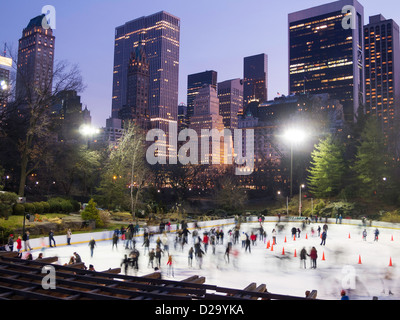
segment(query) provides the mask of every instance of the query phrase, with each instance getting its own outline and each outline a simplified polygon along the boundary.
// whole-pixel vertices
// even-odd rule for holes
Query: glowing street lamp
[[[87,145],[89,149],[89,141],[91,137],[100,133],[100,130],[97,128],[90,125],[84,124],[80,126],[79,131],[81,134],[87,138]]]
[[[297,128],[290,128],[285,132],[283,136],[285,140],[287,140],[290,144],[290,198],[292,198],[293,194],[292,188],[293,186],[293,144],[303,143],[302,142],[306,140],[307,135],[304,130]]]

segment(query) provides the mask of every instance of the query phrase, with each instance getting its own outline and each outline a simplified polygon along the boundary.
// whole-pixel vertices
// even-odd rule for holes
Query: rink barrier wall
[[[71,245],[76,244],[89,243],[92,237],[96,241],[106,241],[111,240],[114,232],[114,230],[107,230],[103,231],[90,233],[80,233],[72,234],[71,241]],[[224,219],[208,221],[200,221],[196,223],[200,229],[208,229],[232,225],[236,225],[236,221],[233,217],[229,219]],[[400,230],[400,223],[393,223],[377,221],[367,221],[365,227],[382,228]],[[44,247],[49,247],[49,239],[47,235],[46,237],[30,239],[30,246],[34,249],[40,249]],[[54,237],[57,246],[63,246],[67,245],[67,235],[58,235]],[[294,222],[302,223],[305,217],[291,216],[287,217],[283,215],[281,221]],[[343,218],[341,224],[346,225],[355,225],[362,226],[361,220]],[[254,216],[245,216],[245,222],[252,223],[259,223],[258,217]],[[276,216],[264,216],[264,222],[278,222],[279,218]],[[159,226],[147,226],[150,233],[157,233],[159,229]],[[327,218],[327,224],[336,224],[336,218]],[[171,224],[170,228],[170,232],[176,232],[177,228],[177,224]],[[193,231],[195,223],[188,223],[188,229]],[[143,228],[140,228],[136,237],[143,236]],[[317,223],[325,223],[326,219],[324,217],[322,220]],[[16,250],[16,242],[14,245],[14,250]],[[24,250],[24,245],[22,243],[23,248]],[[337,223],[339,225],[339,219]]]
[[[77,244],[88,243],[92,238],[96,241],[105,241],[112,240],[114,230],[107,230],[103,231],[90,233],[80,233],[72,234],[71,239],[71,245]],[[200,229],[208,229],[226,226],[235,224],[235,220],[232,218],[230,219],[224,219],[208,221],[200,221],[196,223]],[[32,249],[40,249],[44,247],[49,247],[49,236],[44,237],[31,239],[29,241]],[[58,235],[53,237],[56,243],[56,246],[67,246],[67,235]],[[150,233],[158,233],[159,229],[159,226],[148,226],[147,228]],[[171,233],[176,232],[177,228],[177,224],[171,224],[169,229]],[[143,236],[144,227],[141,227],[136,237]],[[188,223],[188,230],[193,230],[195,223]],[[16,241],[14,244],[14,252],[16,249]],[[22,249],[24,249],[24,245],[22,242]]]

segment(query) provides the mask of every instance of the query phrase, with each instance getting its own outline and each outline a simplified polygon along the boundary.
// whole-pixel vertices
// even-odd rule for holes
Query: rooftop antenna
[[[3,56],[6,57],[6,48],[7,46],[5,42],[4,47],[4,49]]]

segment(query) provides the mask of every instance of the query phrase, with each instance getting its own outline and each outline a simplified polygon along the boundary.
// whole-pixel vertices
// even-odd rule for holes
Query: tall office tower
[[[149,65],[143,47],[139,46],[132,51],[128,67],[127,82],[127,91],[126,104],[123,105],[119,113],[119,118],[124,121],[133,121],[142,129],[146,131],[150,128],[148,101],[149,97],[149,77],[150,79]]]
[[[0,113],[3,108],[6,107],[7,104],[10,91],[10,70],[12,66],[12,59],[8,58],[4,55],[5,56],[0,56]]]
[[[233,79],[218,83],[219,112],[223,119],[224,127],[230,129],[238,129],[238,114],[243,112],[243,83],[241,79]]]
[[[162,11],[151,15],[138,18],[116,28],[115,35],[114,60],[112,104],[112,117],[117,118],[122,107],[127,104],[128,76],[131,53],[137,47],[143,45],[149,66],[149,95],[148,104],[150,116],[151,127],[162,129],[168,136],[168,124],[171,122],[177,123],[179,57],[180,19],[164,11]]]
[[[268,95],[268,57],[265,53],[247,57],[244,58],[244,70],[243,77],[244,75],[243,83],[244,107],[252,100],[259,100],[259,102],[267,101]]]
[[[206,71],[194,74],[188,75],[187,90],[187,115],[190,122],[190,118],[194,113],[194,101],[201,88],[205,85],[211,85],[216,91],[217,87],[217,72],[212,70]]]
[[[289,94],[304,93],[316,94],[329,92],[331,99],[338,99],[344,107],[345,117],[347,121],[353,122],[360,103],[364,103],[364,62],[363,31],[364,9],[356,0],[341,0],[293,13],[288,15],[289,51]],[[347,6],[353,6],[348,8],[354,8],[354,16],[347,13],[342,13]],[[347,22],[353,22],[349,26]]]
[[[51,28],[45,29],[42,26],[42,20],[46,15],[42,14],[30,20],[29,24],[23,30],[22,37],[19,41],[17,66],[16,85],[16,98],[27,101],[35,101],[37,97],[37,92],[42,92],[47,94],[51,94],[52,86],[53,69],[54,59],[55,39]]]
[[[223,164],[223,142],[215,135],[211,137],[211,141],[205,134],[202,134],[202,130],[209,130],[216,129],[220,131],[224,130],[223,123],[223,118],[219,113],[219,100],[215,89],[212,85],[207,84],[200,89],[194,101],[194,112],[191,118],[189,128],[195,130],[197,134],[199,146],[198,145],[199,159],[199,164],[206,164],[213,163],[215,162]],[[202,144],[202,139],[209,141],[209,148],[203,149],[205,144]],[[212,146],[216,146],[218,150],[214,152]]]
[[[381,121],[382,128],[386,136],[392,133],[396,126],[396,120],[399,120],[400,110],[399,102],[400,104],[400,67],[399,26],[391,19],[387,20],[381,15],[377,15],[369,17],[369,24],[364,27],[365,59],[365,105],[366,113],[376,114]]]

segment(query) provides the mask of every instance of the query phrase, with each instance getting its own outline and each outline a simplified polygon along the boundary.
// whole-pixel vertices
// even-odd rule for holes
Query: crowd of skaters
[[[251,247],[256,246],[258,241],[265,241],[267,235],[263,220],[259,220],[259,226],[250,230],[241,231],[241,226],[238,222],[225,234],[224,229],[219,227],[203,230],[195,223],[193,228],[189,229],[186,222],[182,221],[172,233],[170,223],[163,223],[159,228],[159,232],[155,233],[150,232],[148,228],[143,227],[143,239],[137,247],[137,241],[139,237],[139,225],[131,223],[125,228],[124,226],[115,230],[112,239],[112,250],[117,249],[120,242],[127,252],[121,262],[124,273],[128,275],[130,268],[137,274],[139,267],[139,258],[142,254],[147,261],[147,267],[157,271],[166,266],[168,276],[174,277],[174,267],[176,262],[171,252],[171,241],[175,251],[187,252],[188,261],[187,267],[193,268],[193,260],[195,260],[199,269],[203,267],[203,257],[208,254],[216,255],[216,246],[224,246],[224,257],[225,263],[230,263],[232,254],[236,259],[239,252],[240,243],[243,251],[251,253]],[[23,237],[19,236],[16,241],[19,255],[22,259],[33,260],[29,239],[29,230]],[[303,246],[300,255],[300,266],[306,269],[306,258],[310,258],[312,270],[317,267],[316,263],[318,255],[315,246],[308,253]],[[316,229],[321,241],[321,246],[326,244],[328,224],[326,223]],[[306,219],[301,225],[301,229],[293,227],[291,230],[292,236],[299,238],[306,225],[312,221]],[[278,231],[282,231],[282,224],[277,223],[270,233],[275,244]],[[80,258],[75,251],[66,265],[81,262]],[[93,238],[89,242],[90,254],[92,258],[97,244]],[[49,247],[56,247],[52,229],[49,233]],[[12,251],[14,244],[14,236],[10,235],[8,246]],[[68,229],[67,234],[67,244],[70,245],[72,233]],[[43,242],[42,249],[36,259],[42,259],[45,245]],[[378,241],[379,230],[374,230],[374,241]],[[312,236],[316,235],[313,225],[311,231]],[[364,228],[363,238],[365,241],[367,234]],[[25,253],[22,255],[22,244],[24,244]],[[94,271],[94,267],[90,264],[89,269]]]

